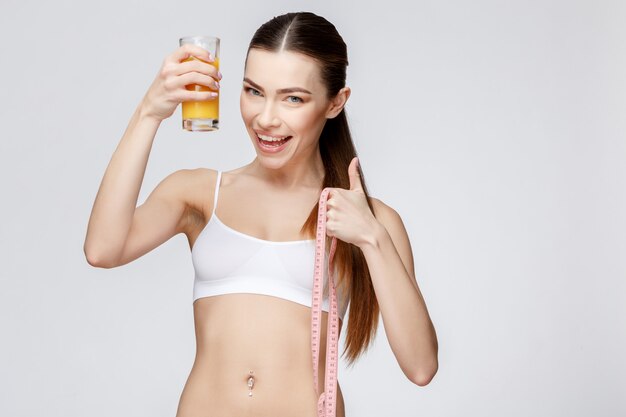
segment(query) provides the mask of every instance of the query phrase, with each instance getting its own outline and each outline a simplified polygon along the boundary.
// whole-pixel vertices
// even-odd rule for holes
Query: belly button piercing
[[[249,372],[250,376],[248,379],[248,384],[249,392],[248,396],[251,397],[252,395],[252,391],[254,383],[253,371],[251,371]]]

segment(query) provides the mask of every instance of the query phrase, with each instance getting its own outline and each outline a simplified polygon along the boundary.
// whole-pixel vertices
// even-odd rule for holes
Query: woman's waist
[[[275,358],[258,359],[249,357],[243,357],[236,360],[222,360],[216,357],[208,357],[197,355],[190,374],[196,381],[209,387],[219,388],[232,387],[235,391],[241,388],[248,391],[248,386],[252,383],[252,391],[266,389],[273,391],[284,388],[302,386],[313,390],[313,375],[311,362],[299,361],[293,362],[276,360]]]
[[[311,338],[308,332],[298,335],[298,331],[294,330],[290,333],[275,334],[270,331],[266,331],[261,334],[244,333],[240,332],[197,335],[194,369],[202,370],[206,375],[211,375],[236,381],[252,371],[259,375],[263,374],[269,381],[287,381],[291,378],[298,380],[305,375],[312,381],[313,375],[313,358],[311,348]],[[325,337],[319,347],[318,364],[318,375],[323,376],[326,357]]]
[[[291,367],[296,363],[311,367],[311,309],[304,306],[273,297],[260,296],[255,294],[231,294],[199,300],[194,305],[194,315],[197,358],[208,364],[212,358],[220,358],[220,362],[239,363],[249,361],[259,366],[268,365],[274,367],[279,367],[284,364]],[[326,317],[322,316],[322,325],[320,329],[320,348],[325,351],[326,337]]]
[[[252,294],[230,294],[224,296],[201,299],[194,302],[194,312],[196,343],[196,356],[194,364],[194,372],[215,380],[228,380],[231,385],[245,379],[250,370],[275,387],[288,384],[299,384],[305,378],[313,382],[311,343],[311,310],[307,307],[280,299]],[[326,348],[326,319],[323,315],[320,336],[318,371],[319,378],[323,378]]]
[[[238,415],[255,416],[292,416],[315,417],[317,400],[314,388],[311,364],[304,361],[293,363],[274,357],[259,358],[255,356],[243,356],[235,360],[206,355],[197,355],[186,385],[186,401],[192,404],[203,405],[202,409],[238,411]]]
[[[235,331],[236,335],[203,337],[198,344],[194,363],[187,384],[186,402],[199,405],[203,409],[239,410],[237,415],[290,416],[316,416],[313,412],[318,404],[314,386],[310,338],[307,333],[305,342],[298,337],[276,337],[272,344],[266,337],[259,340],[243,337],[243,333]],[[321,349],[318,365],[318,393],[324,391],[325,365],[325,349]]]

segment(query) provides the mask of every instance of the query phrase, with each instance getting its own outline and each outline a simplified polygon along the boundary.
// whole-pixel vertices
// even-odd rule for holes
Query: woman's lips
[[[271,142],[267,142],[262,140],[257,133],[257,141],[261,150],[267,153],[276,153],[281,151],[286,147],[288,142],[291,140],[292,136],[288,136],[283,140],[282,140],[280,145],[270,145]]]

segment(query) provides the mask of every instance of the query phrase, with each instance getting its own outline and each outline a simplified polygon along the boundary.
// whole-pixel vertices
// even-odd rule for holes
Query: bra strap
[[[221,177],[222,171],[218,170],[217,178],[215,187],[214,196],[214,200],[212,214],[215,214],[218,199],[219,189],[221,181]]]

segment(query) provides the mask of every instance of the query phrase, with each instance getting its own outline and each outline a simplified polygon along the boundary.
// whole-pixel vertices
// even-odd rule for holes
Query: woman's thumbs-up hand
[[[360,176],[358,168],[358,158],[354,157],[349,165],[348,170],[350,181],[350,189],[332,188],[331,186],[326,205],[327,206],[326,229],[327,235],[355,245],[360,247],[363,245],[371,242],[371,236],[377,226],[378,221],[373,214],[368,205],[366,196],[363,190]]]

